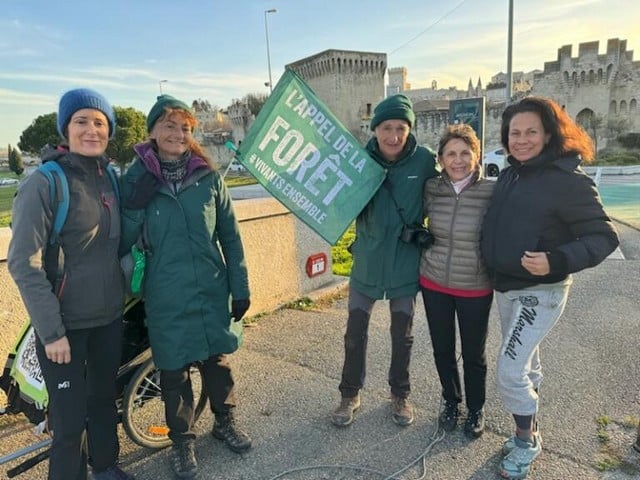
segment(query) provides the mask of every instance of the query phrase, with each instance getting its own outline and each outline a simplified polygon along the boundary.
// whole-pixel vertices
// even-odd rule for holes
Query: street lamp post
[[[507,58],[506,93],[506,106],[511,102],[512,90],[513,75],[512,68],[512,59],[513,29],[513,0],[509,0],[508,27],[508,47]]]
[[[159,83],[160,96],[161,95],[163,94],[162,89],[162,85],[163,83],[167,83],[169,81],[165,79],[163,80],[161,80],[157,83]]]
[[[274,8],[275,9],[264,10],[264,21],[265,27],[266,45],[267,53],[268,67],[269,83],[270,93],[272,93],[273,89],[271,70],[270,53],[269,36],[268,32],[268,28],[267,15],[270,13],[275,13],[278,11]]]

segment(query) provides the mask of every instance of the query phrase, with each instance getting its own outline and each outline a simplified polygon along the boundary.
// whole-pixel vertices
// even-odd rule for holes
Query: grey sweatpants
[[[553,284],[540,284],[526,289],[503,292],[496,292],[496,300],[501,320],[502,342],[497,363],[497,385],[505,409],[512,414],[527,416],[536,414],[538,410],[538,395],[536,391],[542,380],[542,374],[539,351],[539,345],[561,316],[566,304],[572,280],[570,276],[563,281]]]

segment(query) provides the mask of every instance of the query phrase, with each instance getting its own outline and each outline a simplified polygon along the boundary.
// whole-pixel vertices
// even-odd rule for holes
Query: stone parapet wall
[[[284,304],[308,294],[334,282],[332,267],[330,245],[305,225],[298,220],[276,200],[271,198],[260,198],[233,202],[238,218],[248,266],[251,295],[251,307],[246,315],[250,316],[273,310]],[[15,284],[8,273],[6,262],[1,262],[0,267],[0,324],[4,329],[4,334],[0,340],[0,357],[5,354],[13,343],[20,327],[27,318],[27,314]],[[306,262],[309,255],[324,253],[327,259],[326,272],[309,279],[306,273]],[[0,228],[0,260],[5,260],[11,235],[10,228]]]

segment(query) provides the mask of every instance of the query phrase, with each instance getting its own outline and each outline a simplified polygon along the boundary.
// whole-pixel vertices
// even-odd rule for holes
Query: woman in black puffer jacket
[[[591,161],[594,153],[591,139],[556,103],[546,98],[528,97],[506,108],[502,118],[501,137],[503,146],[507,149],[511,166],[500,173],[483,226],[482,250],[494,288],[501,321],[502,343],[498,358],[497,377],[499,391],[505,408],[513,415],[516,425],[516,434],[505,442],[503,449],[506,454],[500,465],[500,474],[506,478],[526,478],[531,463],[541,452],[541,439],[535,418],[538,410],[538,388],[542,379],[538,349],[541,342],[558,320],[566,304],[573,273],[600,263],[617,247],[619,240],[615,228],[604,210],[594,183],[580,168],[581,161]]]

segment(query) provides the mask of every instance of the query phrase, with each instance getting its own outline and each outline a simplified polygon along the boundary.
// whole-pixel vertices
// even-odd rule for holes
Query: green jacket
[[[419,265],[421,251],[417,246],[403,242],[400,237],[404,224],[391,196],[391,191],[406,222],[422,224],[422,194],[425,180],[437,175],[434,153],[424,147],[418,146],[414,137],[411,133],[401,158],[395,162],[386,161],[380,154],[375,136],[368,143],[366,148],[372,158],[387,171],[387,179],[356,219],[356,238],[352,246],[353,264],[350,280],[350,287],[373,299],[392,298],[415,295],[418,291]]]
[[[144,211],[123,209],[121,254],[126,253],[136,241],[145,222],[145,237],[150,252],[147,256],[144,284],[146,319],[154,361],[159,368],[170,370],[178,369],[194,361],[203,360],[215,354],[230,353],[238,349],[238,338],[230,329],[229,295],[235,299],[249,299],[248,278],[242,243],[230,196],[219,174],[209,169],[204,160],[193,156],[188,168],[189,172],[176,194],[163,182]],[[136,180],[148,170],[157,177],[162,178],[154,151],[144,144],[136,148],[138,156],[123,178],[121,192],[124,206],[135,187]]]

